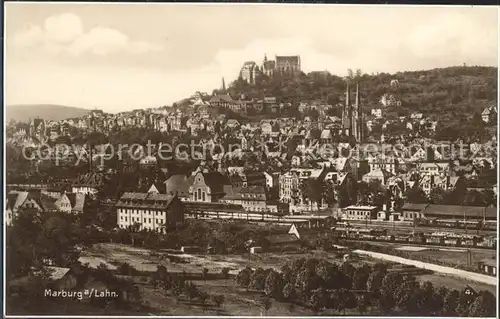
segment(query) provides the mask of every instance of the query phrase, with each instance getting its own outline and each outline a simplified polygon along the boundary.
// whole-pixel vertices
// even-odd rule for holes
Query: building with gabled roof
[[[496,121],[497,115],[497,108],[494,106],[491,106],[487,107],[482,111],[481,116],[482,120],[486,123],[489,123],[493,121]]]
[[[266,203],[267,198],[264,186],[235,187],[227,186],[226,191],[225,190],[226,195],[219,201],[230,204],[241,205],[246,211],[257,212],[263,212],[269,210]]]
[[[121,197],[115,206],[117,210],[117,224],[119,228],[130,228],[138,231],[146,229],[153,230],[164,233],[169,229],[176,227],[176,225],[184,220],[185,207],[179,198],[175,195],[161,194],[155,192],[145,193],[140,193],[126,192]]]
[[[219,172],[199,172],[194,176],[194,180],[189,189],[190,197],[190,201],[212,202],[216,202],[220,199],[225,195],[224,189],[224,185],[231,185],[231,182],[228,177],[224,175]]]
[[[100,173],[92,172],[79,176],[72,185],[72,193],[82,193],[90,195],[95,195],[98,191],[104,184],[104,175]]]
[[[5,207],[5,222],[7,225],[11,225],[13,220],[17,215],[20,210],[25,209],[33,209],[39,212],[43,210],[42,206],[39,200],[37,199],[36,192],[30,191],[10,191],[7,195]]]
[[[165,187],[165,194],[175,195],[182,201],[186,201],[190,199],[189,189],[194,180],[194,176],[187,177],[182,174],[174,174],[164,181]]]
[[[389,178],[393,176],[390,172],[384,169],[376,169],[372,171],[371,171],[364,175],[363,175],[362,179],[365,183],[369,183],[373,181],[378,180],[383,184],[381,185],[386,185],[389,179]]]

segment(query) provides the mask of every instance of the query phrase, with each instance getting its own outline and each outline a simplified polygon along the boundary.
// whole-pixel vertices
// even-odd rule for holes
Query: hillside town
[[[381,96],[380,107],[367,112],[359,96],[364,84],[347,79],[343,103],[334,106],[315,101],[297,101],[295,105],[282,103],[275,97],[268,96],[259,101],[228,95],[223,78],[221,88],[212,95],[198,92],[178,105],[111,114],[96,110],[81,118],[53,121],[35,118],[26,123],[10,123],[7,142],[14,155],[30,153],[27,171],[8,171],[9,189],[6,215],[8,224],[19,210],[32,205],[43,211],[55,209],[81,213],[85,202],[96,199],[119,204],[128,199],[137,198],[128,203],[134,208],[155,200],[154,193],[171,205],[169,196],[183,203],[180,210],[188,209],[186,216],[208,214],[214,218],[229,218],[278,222],[290,217],[297,223],[333,217],[348,220],[375,220],[408,223],[454,223],[462,228],[466,226],[496,229],[496,134],[481,142],[458,140],[443,141],[432,138],[439,123],[428,119],[421,113],[415,113],[390,121],[383,117],[387,94]],[[132,217],[129,209],[116,208],[116,226],[126,228],[138,223],[140,229],[162,230],[166,219],[146,224],[142,210]],[[105,196],[106,181],[118,178],[125,172],[134,172],[139,182],[115,190],[113,196]],[[497,106],[489,106],[482,111],[479,125],[496,127]],[[289,65],[289,61],[300,61],[300,57],[277,57],[279,70],[300,70],[300,64]],[[58,174],[42,173],[78,164],[80,169]],[[287,108],[296,108],[298,117],[282,117]],[[248,80],[248,61],[242,67],[240,79]],[[341,117],[329,116],[327,111],[333,108],[340,109]],[[244,116],[250,109],[259,113],[258,119]],[[189,154],[180,148],[182,144],[198,150]],[[164,146],[169,143],[171,150],[170,158],[166,160]],[[251,74],[262,75],[256,65]],[[118,149],[119,144],[135,147]],[[266,58],[263,65],[270,65]]]
[[[457,62],[436,48],[435,57],[426,57],[433,47],[416,41],[423,36],[398,23],[398,37],[408,38],[398,54],[381,55],[379,45],[360,40],[370,28],[347,38],[314,40],[314,34],[341,20],[342,15],[306,23],[312,40],[269,48],[258,43],[283,43],[272,33],[264,39],[260,33],[267,15],[257,25],[252,15],[252,29],[233,34],[227,25],[246,25],[246,14],[234,24],[222,13],[210,21],[210,6],[203,7],[203,15],[183,16],[157,6],[143,23],[137,7],[129,12],[137,21],[130,23],[126,10],[89,16],[90,3],[80,14],[38,11],[33,16],[47,17],[21,30],[14,11],[9,27],[14,35],[8,56],[13,60],[9,79],[26,87],[6,86],[13,101],[63,101],[65,105],[12,103],[7,109],[5,126],[4,269],[6,314],[20,317],[57,316],[237,316],[241,317],[296,316],[493,317],[497,315],[498,166],[498,66],[468,65],[470,58]],[[438,44],[459,42],[464,32],[454,29],[447,43],[443,31],[436,31]],[[353,41],[362,55],[341,47]],[[483,48],[488,42],[471,30]],[[310,12],[302,8],[300,24]],[[383,18],[392,22],[397,13]],[[366,58],[364,50],[378,59]],[[245,44],[249,46],[241,51],[234,49]],[[392,44],[389,33],[383,41]]]
[[[416,112],[403,116],[389,118],[384,115],[388,107],[401,107],[404,102],[387,93],[382,93],[378,106],[367,109],[362,98],[363,82],[359,75],[344,79],[345,91],[340,103],[331,105],[315,100],[282,101],[279,96],[264,96],[260,99],[230,95],[229,90],[241,81],[251,84],[278,76],[290,81],[300,75],[300,56],[284,57],[277,56],[275,61],[265,60],[260,68],[255,62],[245,62],[237,80],[227,88],[223,78],[221,88],[211,94],[199,92],[173,105],[112,114],[95,109],[82,117],[55,121],[37,118],[24,122],[11,122],[7,127],[7,185],[5,223],[14,230],[25,217],[63,213],[76,219],[89,235],[91,247],[110,240],[148,248],[178,250],[184,253],[222,253],[246,251],[254,255],[313,245],[327,251],[343,249],[333,243],[361,244],[370,251],[382,249],[368,243],[409,244],[424,247],[462,247],[468,250],[466,264],[448,264],[438,259],[419,259],[488,276],[497,276],[495,259],[473,257],[470,249],[479,249],[474,255],[483,256],[483,250],[495,250],[497,246],[497,172],[496,105],[490,105],[472,117],[471,121],[481,134],[479,138],[444,140],[435,137],[440,123]],[[201,222],[242,227],[258,227],[257,233],[237,237],[238,233],[226,233],[234,238],[225,243],[221,239],[208,237],[208,242],[199,241],[197,230],[188,230]],[[42,263],[66,275],[72,269],[65,257],[43,254]],[[247,264],[237,276],[259,276]],[[386,248],[381,252],[407,257],[404,253],[393,248]],[[398,80],[390,80],[388,87],[399,86]],[[269,227],[276,229],[267,235],[261,232]],[[177,238],[186,232],[195,232],[193,236]],[[271,269],[267,277],[277,276]],[[469,285],[466,291],[477,294]],[[223,270],[229,277],[230,267]],[[80,263],[90,257],[79,257]]]

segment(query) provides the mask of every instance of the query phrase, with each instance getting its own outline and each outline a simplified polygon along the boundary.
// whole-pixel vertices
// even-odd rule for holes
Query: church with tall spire
[[[342,133],[348,136],[352,137],[358,142],[362,142],[364,138],[364,131],[363,112],[360,99],[359,90],[359,83],[356,83],[356,88],[354,104],[352,103],[351,96],[351,90],[350,83],[347,83],[345,104],[342,111]]]
[[[224,77],[222,77],[222,80],[221,91],[224,92],[226,91],[226,86]]]

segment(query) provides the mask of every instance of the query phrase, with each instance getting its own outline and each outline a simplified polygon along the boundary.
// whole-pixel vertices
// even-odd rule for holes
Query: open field
[[[423,282],[424,281],[428,281],[432,283],[434,287],[444,286],[450,289],[456,289],[460,291],[467,285],[468,285],[477,291],[486,290],[496,295],[496,286],[488,285],[487,284],[470,281],[467,281],[463,279],[458,279],[454,277],[445,275],[445,274],[434,273],[432,274],[427,274],[418,276],[419,280]]]
[[[453,249],[436,249],[432,248],[434,249],[430,249],[419,251],[406,251],[411,256],[422,256],[451,263],[456,265],[460,265],[467,266],[467,250]],[[479,250],[471,250],[473,264],[476,262],[486,258],[493,258],[497,255],[495,251]]]
[[[411,256],[420,256],[428,258],[447,262],[452,264],[466,266],[467,264],[467,248],[436,246],[431,247],[427,246],[422,246],[410,245],[395,243],[365,242],[371,245],[388,247],[403,251]],[[487,258],[496,258],[496,250],[471,248],[471,250],[473,265],[480,260]]]
[[[176,255],[185,259],[187,263],[172,262],[153,254],[151,250],[119,244],[104,243],[96,245],[84,253],[81,258],[81,262],[89,262],[91,266],[96,267],[99,263],[104,262],[112,269],[121,263],[128,263],[139,271],[154,272],[158,265],[164,265],[171,272],[201,272],[203,268],[207,268],[210,273],[219,272],[224,268],[229,268],[231,273],[236,273],[247,266],[254,268],[272,268],[279,270],[284,263],[301,257],[310,258],[326,259],[333,262],[339,262],[343,261],[336,254],[317,250],[312,250],[307,253],[270,253],[231,255],[204,255],[186,254]],[[410,255],[423,256],[458,264],[466,265],[466,250],[458,248],[434,248],[424,249],[408,245],[373,243],[375,245],[391,246],[392,248],[405,250]],[[479,249],[472,249],[473,260],[477,261],[486,258],[490,258],[496,255],[495,251]],[[372,264],[380,261],[364,256],[353,259],[353,264],[362,263]]]
[[[159,264],[166,266],[169,272],[176,272],[201,273],[203,268],[207,268],[210,273],[219,273],[223,267],[228,267],[234,275],[246,266],[279,269],[284,263],[300,257],[324,259],[335,262],[342,262],[335,253],[313,250],[307,253],[264,253],[253,255],[206,255],[184,254],[178,255],[190,261],[186,263],[176,263],[159,257],[147,249],[138,248],[119,244],[104,243],[96,245],[84,254],[87,260],[95,259],[100,262],[104,261],[112,265],[126,262],[138,270],[149,272],[154,272]],[[143,283],[139,284],[141,295],[146,307],[152,309],[150,314],[161,315],[184,315],[188,313],[197,316],[237,315],[248,316],[259,316],[264,314],[260,303],[263,293],[247,291],[237,286],[234,279],[193,280],[200,289],[211,296],[219,294],[224,296],[225,300],[221,308],[211,304],[204,305],[182,301],[178,302],[175,297],[159,288],[155,289],[151,284]],[[473,288],[479,290],[487,290],[495,294],[497,287],[479,283],[468,282],[462,279],[434,273],[432,274],[417,275],[417,279],[421,281],[431,281],[435,287],[443,286],[461,290],[468,284]],[[269,316],[311,316],[316,315],[313,311],[298,305],[273,300],[271,309],[265,314]],[[373,264],[381,260],[365,256],[353,257],[353,263],[358,264],[362,263]],[[423,253],[426,251],[413,251],[410,253]],[[353,309],[351,315],[358,315]],[[333,312],[324,315],[337,315]],[[458,255],[462,252],[454,252]]]
[[[311,258],[326,259],[339,262],[341,261],[335,253],[331,253],[313,250],[306,254],[292,253],[268,253],[252,254],[230,255],[207,255],[185,254],[175,255],[189,261],[186,263],[180,263],[172,262],[167,259],[163,259],[156,255],[150,250],[119,244],[104,243],[95,245],[89,250],[84,252],[80,260],[83,262],[88,262],[91,266],[96,267],[101,263],[105,263],[112,266],[127,262],[133,267],[140,271],[152,272],[156,271],[157,265],[164,265],[171,272],[200,272],[203,268],[207,268],[211,272],[219,272],[224,268],[229,268],[231,272],[237,272],[247,266],[254,268],[262,267],[279,269],[286,262],[300,257]],[[353,260],[353,264],[357,264],[357,260]],[[370,261],[362,260],[358,260],[361,261],[371,263]]]
[[[157,309],[157,315],[175,315],[180,316],[188,314],[198,316],[230,315],[259,316],[263,314],[260,303],[263,294],[256,292],[249,292],[244,289],[237,287],[232,279],[222,280],[193,281],[201,290],[211,295],[224,295],[225,301],[222,307],[218,308],[212,305],[199,305],[187,304],[183,302],[177,302],[176,298],[166,293],[160,289],[156,289],[145,285],[141,287],[141,292],[144,300],[148,300],[148,305],[153,308]],[[271,309],[267,313],[267,315],[288,315],[310,316],[314,313],[306,308],[299,306],[290,307],[289,303],[278,302],[273,300]]]

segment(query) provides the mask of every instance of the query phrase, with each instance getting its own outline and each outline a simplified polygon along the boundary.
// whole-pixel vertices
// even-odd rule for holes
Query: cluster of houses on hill
[[[263,120],[259,122],[242,124],[235,120],[221,120],[220,128],[210,136],[200,138],[199,143],[205,146],[222,145],[229,140],[237,142],[239,148],[231,152],[214,154],[209,158],[204,158],[194,172],[186,175],[173,172],[164,186],[152,187],[150,191],[158,193],[160,197],[141,195],[125,195],[130,197],[119,201],[119,205],[126,203],[124,207],[119,206],[118,225],[124,227],[145,219],[139,215],[125,215],[137,210],[129,207],[138,204],[148,215],[156,207],[159,211],[178,201],[189,203],[189,211],[186,216],[197,217],[208,216],[215,217],[278,220],[276,215],[318,214],[331,208],[333,202],[339,210],[358,204],[356,188],[360,182],[369,183],[376,181],[391,192],[387,210],[393,210],[395,201],[402,199],[409,188],[419,186],[427,196],[437,187],[447,191],[465,187],[483,191],[489,189],[496,193],[496,186],[484,181],[483,170],[496,168],[496,142],[492,140],[483,144],[471,144],[467,154],[474,154],[473,158],[465,160],[455,155],[450,148],[427,148],[424,139],[421,146],[404,147],[382,152],[380,147],[373,148],[373,144],[360,143],[353,146],[345,143],[336,142],[336,131],[331,128],[335,121],[312,122],[307,119],[280,118],[276,120]],[[71,187],[58,194],[48,194],[44,191],[34,195],[21,191],[9,194],[7,212],[9,219],[24,205],[32,205],[41,210],[58,209],[79,212],[81,208],[79,194],[94,195],[102,185],[96,173],[83,175],[71,183]],[[313,200],[303,187],[308,180],[320,180],[331,187],[331,192],[318,200]],[[139,168],[162,167],[162,160],[156,152],[136,161]],[[339,147],[326,157],[321,152],[321,145],[334,144]],[[96,146],[93,156],[97,158],[106,152],[107,145]],[[147,227],[154,228],[167,220],[158,216],[158,224],[148,217]],[[345,218],[357,218],[361,215],[347,211]],[[350,152],[360,156],[344,156],[343,150]],[[117,174],[112,172],[103,171],[99,174]],[[173,196],[177,199],[172,202],[168,196]],[[103,168],[97,165],[93,168],[97,170]],[[149,201],[158,202],[150,205]],[[142,207],[141,201],[146,201]],[[163,216],[167,216],[166,209]]]
[[[7,141],[12,145],[37,147],[49,140],[53,141],[79,133],[99,132],[104,133],[119,132],[128,128],[142,128],[196,140],[197,145],[209,149],[230,144],[237,147],[202,157],[198,167],[189,173],[169,172],[168,178],[153,185],[147,190],[125,191],[117,203],[117,223],[122,228],[140,224],[142,228],[156,229],[177,223],[186,216],[196,218],[237,218],[280,222],[283,216],[317,214],[332,208],[342,209],[344,218],[378,218],[377,211],[373,212],[371,206],[359,205],[358,184],[376,182],[389,191],[386,218],[394,217],[395,202],[403,199],[407,190],[419,186],[428,197],[433,189],[440,188],[446,191],[465,188],[473,188],[479,191],[492,190],[496,193],[496,186],[485,180],[484,171],[496,169],[496,136],[484,144],[472,143],[465,154],[456,155],[450,142],[438,142],[418,134],[423,130],[434,132],[439,123],[426,118],[422,113],[412,113],[407,116],[385,118],[384,106],[401,105],[396,95],[384,94],[380,102],[383,107],[363,110],[356,84],[355,103],[351,103],[349,84],[346,92],[345,105],[326,105],[320,101],[303,101],[296,104],[283,103],[271,96],[250,99],[243,94],[237,97],[229,95],[224,87],[212,95],[199,92],[171,107],[164,107],[112,114],[94,110],[83,117],[58,121],[31,120],[29,124],[17,124]],[[71,182],[71,188],[55,193],[42,189],[35,193],[18,188],[9,193],[7,210],[10,220],[22,206],[46,211],[55,209],[76,212],[81,212],[86,197],[95,195],[102,186],[93,171]],[[31,160],[37,163],[56,158],[70,162],[87,149],[81,145],[73,145],[63,157],[59,147],[44,146],[45,156],[36,156]],[[163,159],[159,156],[158,145],[154,145],[153,151],[137,160],[137,168],[163,168]],[[97,162],[109,151],[111,144],[93,146],[91,163]],[[300,70],[300,59],[282,57],[275,62],[286,70],[295,62],[293,69]],[[324,195],[314,197],[311,181],[319,181],[329,189]],[[241,113],[260,114],[259,120],[230,116],[220,109]],[[91,170],[101,170],[100,174],[119,174],[116,168],[107,170],[102,160],[100,165],[91,166]],[[489,107],[482,114],[483,120],[490,123],[496,115],[496,107]],[[302,116],[284,117],[279,115],[293,106]],[[384,143],[390,136],[391,144],[400,143],[399,149],[384,149]],[[313,225],[322,218],[302,218],[298,221]],[[342,108],[342,118],[329,115],[334,108]],[[138,146],[131,155],[144,151],[144,146]],[[401,129],[414,134],[401,135]],[[375,140],[376,130],[382,135]],[[326,153],[325,146],[334,146]],[[185,214],[175,215],[186,208]],[[245,73],[250,81],[252,75]]]
[[[21,186],[8,192],[7,194],[5,210],[5,223],[8,225],[12,224],[13,219],[17,215],[19,211],[26,209],[38,212],[49,212],[60,211],[69,213],[80,214],[84,212],[85,205],[87,197],[85,193],[73,193],[61,192],[58,190],[53,191],[45,189],[25,189]]]
[[[340,134],[345,125],[344,120],[339,117],[329,115],[333,109],[342,109],[344,104],[328,105],[320,101],[303,101],[296,104],[279,102],[276,97],[269,96],[258,99],[248,98],[245,94],[235,97],[222,90],[212,95],[199,92],[171,107],[163,107],[137,110],[115,114],[109,114],[99,110],[93,110],[83,117],[54,121],[37,118],[30,120],[28,124],[17,123],[13,134],[7,138],[9,142],[35,147],[49,141],[55,141],[60,137],[72,137],[79,132],[84,133],[95,131],[107,134],[133,127],[168,133],[177,132],[193,135],[213,136],[221,125],[250,131],[260,128],[264,134],[268,134],[275,138],[278,133],[286,135],[293,134],[292,128],[299,132],[303,130],[321,130],[321,139],[326,140],[333,139]],[[435,133],[439,121],[428,119],[421,113],[414,112],[406,116],[386,118],[384,108],[395,96],[385,94],[381,100],[381,107],[375,107],[365,110],[360,123],[367,141],[386,141],[390,136],[402,142],[409,142],[402,139],[400,130],[392,136],[393,127],[401,127],[415,138],[419,138],[421,132]],[[263,119],[258,121],[230,119],[218,112],[221,108],[228,109],[241,114],[262,114]],[[484,108],[482,115],[483,122],[490,123],[497,117],[497,110],[495,106]],[[282,117],[283,112],[295,106],[302,117]],[[314,117],[309,115],[313,110],[317,113]],[[373,140],[377,135],[380,140]]]

